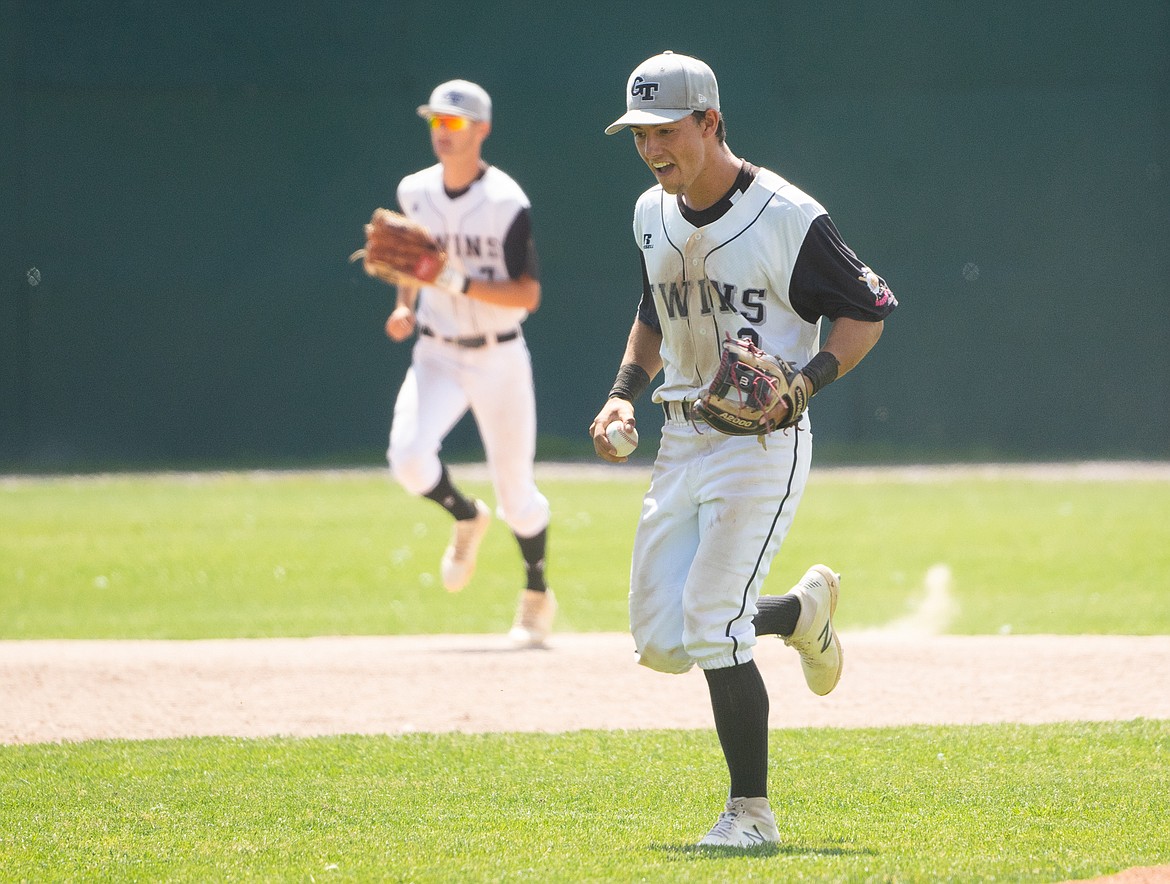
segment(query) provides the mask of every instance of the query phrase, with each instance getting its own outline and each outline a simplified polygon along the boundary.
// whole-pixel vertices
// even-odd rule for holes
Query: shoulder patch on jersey
[[[897,300],[888,286],[878,275],[867,266],[862,265],[862,275],[858,277],[858,281],[864,282],[874,297],[875,306],[880,307],[890,304],[897,307]]]

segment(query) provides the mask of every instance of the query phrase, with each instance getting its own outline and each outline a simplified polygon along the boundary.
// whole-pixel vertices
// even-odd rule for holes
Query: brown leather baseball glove
[[[728,435],[766,435],[774,430],[789,427],[798,423],[808,403],[807,380],[790,364],[781,358],[767,354],[748,339],[732,339],[729,334],[723,344],[720,364],[708,388],[693,407],[692,413],[718,431]],[[788,407],[782,419],[776,419],[776,409],[783,400]]]
[[[459,294],[466,293],[468,277],[450,265],[447,254],[425,226],[399,213],[378,207],[365,227],[365,246],[352,254],[350,260],[362,259],[364,269],[369,275],[394,285],[435,286]]]

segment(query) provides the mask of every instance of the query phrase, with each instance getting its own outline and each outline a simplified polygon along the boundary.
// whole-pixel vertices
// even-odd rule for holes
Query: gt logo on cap
[[[654,93],[660,89],[660,84],[656,82],[646,82],[642,76],[638,76],[634,79],[630,94],[645,101],[654,101]]]

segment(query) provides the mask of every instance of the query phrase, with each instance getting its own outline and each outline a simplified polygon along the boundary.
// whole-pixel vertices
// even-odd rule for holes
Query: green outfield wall
[[[609,388],[637,301],[641,281],[629,226],[634,199],[651,182],[627,134],[606,138],[601,129],[623,110],[625,77],[639,60],[667,48],[704,57],[719,74],[732,149],[788,177],[824,203],[847,241],[893,288],[902,303],[869,361],[813,402],[823,456],[842,461],[997,458],[1170,457],[1170,2],[1163,0],[960,4],[919,2],[745,3],[714,7],[686,0],[665,10],[603,0],[586,4],[355,2],[310,4],[0,0],[0,464],[5,470],[209,464],[376,461],[384,448],[392,401],[410,354],[381,332],[393,296],[346,262],[373,207],[391,203],[400,176],[432,161],[426,132],[413,111],[438,81],[458,76],[478,81],[494,95],[497,116],[486,156],[518,179],[533,199],[545,303],[525,326],[535,365],[543,456],[584,454],[585,429]],[[466,423],[450,439],[451,455],[475,456],[476,439]],[[658,423],[647,398],[638,410],[647,436]]]

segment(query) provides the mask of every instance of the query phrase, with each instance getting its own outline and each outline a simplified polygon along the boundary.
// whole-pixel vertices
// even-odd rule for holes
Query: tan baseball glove
[[[365,227],[366,245],[352,254],[350,260],[362,259],[364,269],[369,275],[394,285],[435,286],[461,295],[466,292],[468,277],[450,265],[446,253],[426,227],[399,213],[378,207]]]
[[[787,361],[760,350],[752,341],[745,339],[732,339],[729,334],[723,344],[720,364],[708,388],[693,407],[693,414],[721,433],[729,435],[766,435],[774,430],[792,426],[798,423],[808,404],[808,388],[806,379]],[[781,401],[789,406],[780,419],[775,416]]]

